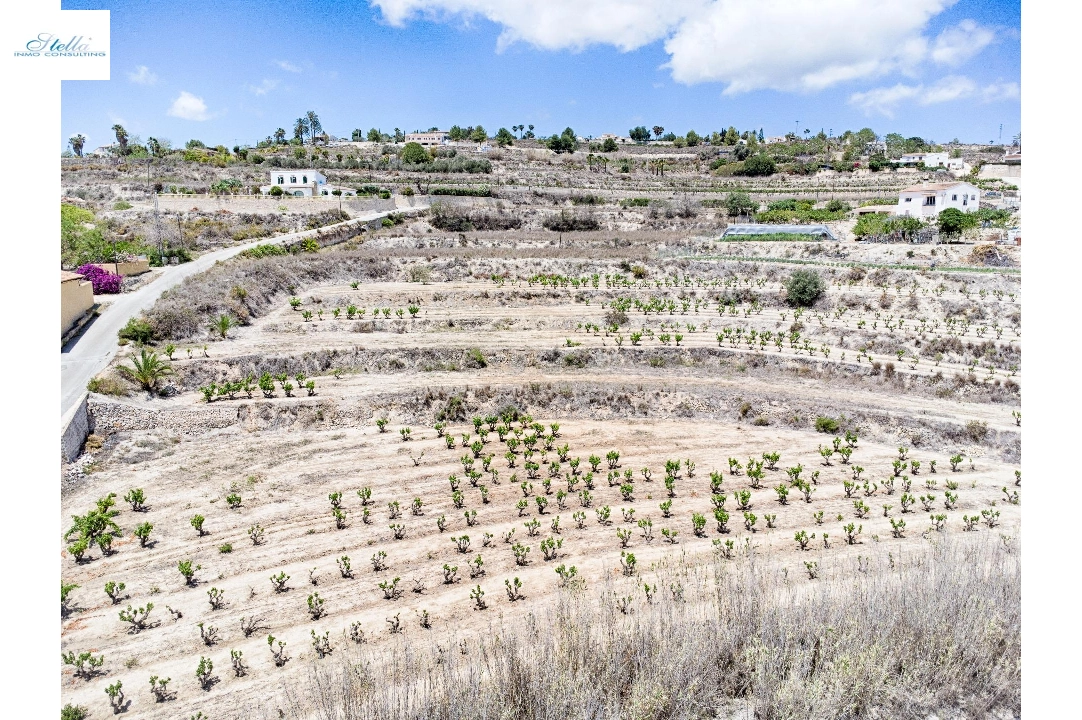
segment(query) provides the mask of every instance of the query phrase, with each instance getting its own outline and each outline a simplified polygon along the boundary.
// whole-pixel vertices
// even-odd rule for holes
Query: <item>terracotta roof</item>
[[[75,272],[65,271],[61,270],[61,283],[66,282],[74,280],[79,280],[84,278],[84,276]]]
[[[947,183],[934,183],[908,187],[903,189],[901,192],[934,192],[949,189],[965,183],[959,182],[949,182]]]

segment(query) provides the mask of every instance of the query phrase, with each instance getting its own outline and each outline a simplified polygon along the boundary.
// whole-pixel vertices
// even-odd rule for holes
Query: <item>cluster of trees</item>
[[[577,136],[571,127],[566,127],[563,132],[558,135],[554,134],[545,141],[546,146],[558,154],[563,153],[573,153],[578,147]]]
[[[644,126],[639,126],[629,130],[629,137],[636,142],[649,142],[652,134],[655,141],[665,141],[672,142],[678,147],[692,147],[708,142],[714,146],[735,146],[742,140],[746,143],[764,142],[765,137],[762,127],[758,131],[748,130],[741,132],[732,126],[725,130],[702,134],[690,129],[684,136],[678,136],[671,132],[665,134],[665,127],[656,125],[651,128]]]
[[[488,134],[482,125],[462,127],[456,124],[451,127],[448,132],[448,139],[455,142],[466,141],[470,141],[480,143],[485,142],[488,138]]]
[[[353,130],[351,137],[352,141],[357,142],[365,141],[372,142],[403,142],[405,139],[405,133],[399,128],[394,128],[393,134],[387,134],[376,128],[370,128],[366,133],[359,128]]]

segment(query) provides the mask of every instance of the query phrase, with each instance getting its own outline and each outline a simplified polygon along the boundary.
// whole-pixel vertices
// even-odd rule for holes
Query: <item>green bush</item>
[[[401,153],[401,159],[403,163],[416,164],[422,164],[430,162],[432,158],[421,144],[414,142],[410,142],[405,144]]]
[[[978,217],[972,214],[963,212],[955,208],[947,208],[939,213],[937,221],[940,233],[947,235],[957,235],[967,229],[977,227],[980,221]]]
[[[283,189],[279,185],[274,185],[270,188],[269,193],[270,195],[276,197],[281,197],[284,193]]]
[[[902,239],[908,239],[922,227],[921,221],[917,218],[905,216],[901,217],[890,217],[883,214],[870,213],[859,216],[852,233],[857,237],[880,237],[895,234],[899,235]]]
[[[748,158],[744,162],[743,167],[737,174],[748,176],[769,176],[776,172],[776,163],[772,158],[764,154],[759,154]]]
[[[751,214],[758,210],[759,204],[750,198],[747,193],[738,191],[729,193],[724,202],[724,206],[728,215],[734,217]]]
[[[289,254],[284,246],[277,244],[261,244],[243,251],[240,256],[247,258],[256,259],[265,257],[285,255]]]
[[[429,191],[429,195],[446,196],[492,197],[491,189],[487,186],[482,186],[478,188],[440,187],[433,188]]]
[[[816,270],[795,270],[785,283],[787,301],[791,304],[799,306],[812,306],[826,289],[826,285]]]
[[[61,715],[61,720],[84,720],[89,717],[89,712],[85,707],[72,705],[69,703],[62,708]]]
[[[118,333],[119,338],[141,344],[148,344],[154,340],[154,331],[150,324],[143,318],[138,318],[132,317],[128,322]]]
[[[832,418],[823,416],[818,416],[815,422],[815,427],[818,432],[829,434],[834,434],[838,432],[839,426],[838,421]]]

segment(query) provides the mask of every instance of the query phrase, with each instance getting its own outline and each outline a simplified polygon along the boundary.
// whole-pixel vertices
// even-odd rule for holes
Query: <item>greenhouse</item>
[[[808,239],[817,239],[828,238],[835,241],[840,239],[825,225],[821,224],[811,225],[754,223],[756,224],[736,224],[728,226],[721,237],[727,239],[734,239],[738,236],[746,236],[750,239],[754,236],[804,236]]]

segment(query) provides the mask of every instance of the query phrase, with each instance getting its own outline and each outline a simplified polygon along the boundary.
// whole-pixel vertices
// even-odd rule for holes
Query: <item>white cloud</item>
[[[995,32],[967,19],[933,37],[924,34],[929,21],[957,0],[821,0],[815,3],[786,0],[500,0],[368,0],[388,23],[399,27],[416,18],[438,21],[484,18],[501,27],[497,51],[519,41],[547,50],[579,50],[594,44],[611,45],[626,52],[660,40],[670,58],[666,65],[675,80],[686,84],[720,82],[730,94],[760,89],[811,92],[849,81],[875,78],[894,72],[916,78],[923,62],[956,65],[974,56],[995,39]]]
[[[1018,84],[1013,82],[1007,83],[994,83],[983,88],[981,92],[983,102],[995,102],[1007,100],[1016,100],[1020,98],[1020,88]]]
[[[168,111],[168,115],[184,119],[196,121],[203,121],[209,119],[210,116],[207,111],[207,107],[203,99],[192,94],[186,91],[182,91],[174,101]]]
[[[271,91],[276,88],[279,83],[279,81],[265,78],[259,86],[248,85],[249,91],[258,96],[262,96],[267,94]]]
[[[947,76],[925,90],[919,98],[920,105],[928,105],[949,102],[963,98],[971,97],[976,89],[976,84],[968,78],[959,76]]]
[[[912,71],[926,52],[927,41],[920,34],[929,19],[944,9],[947,0],[913,0],[907,3],[868,2],[853,0],[827,0],[815,3],[793,3],[782,0],[716,0],[702,13],[687,19],[665,43],[673,78],[683,83],[723,82],[727,94],[766,88],[787,91],[817,91],[842,82],[879,76],[895,70]]]
[[[286,60],[276,60],[274,64],[280,68],[280,69],[295,73],[302,73],[302,68]]]
[[[1007,99],[1017,99],[1019,92],[1018,83],[998,83],[979,88],[973,80],[963,76],[947,76],[931,85],[912,85],[898,84],[891,87],[876,88],[868,91],[855,93],[850,96],[849,103],[860,108],[867,114],[880,114],[892,118],[897,108],[904,103],[926,106],[959,100],[976,98],[983,102],[991,102]]]
[[[580,49],[593,44],[610,44],[624,51],[632,50],[665,37],[687,16],[700,11],[709,4],[708,0],[562,0],[519,0],[515,2],[504,0],[370,0],[370,4],[379,8],[384,19],[392,25],[399,26],[416,17],[434,20],[445,20],[452,16],[472,17],[481,16],[504,27],[497,43],[500,50],[516,42],[525,42],[547,50]]]
[[[940,64],[958,65],[973,57],[994,41],[996,36],[994,30],[980,25],[969,19],[961,21],[957,26],[944,30],[936,39],[931,50],[930,56],[933,61]]]
[[[136,66],[135,71],[131,71],[127,74],[130,82],[143,85],[154,85],[158,79],[156,75],[150,71],[148,67],[144,65]]]

